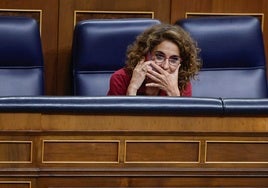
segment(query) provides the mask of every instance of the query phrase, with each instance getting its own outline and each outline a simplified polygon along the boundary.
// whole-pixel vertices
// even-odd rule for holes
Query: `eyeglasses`
[[[175,66],[179,64],[180,62],[180,57],[176,56],[172,56],[168,58],[163,54],[161,53],[156,52],[152,58],[153,61],[154,59],[155,63],[160,64],[161,64],[167,60],[168,59],[169,64],[173,66]]]

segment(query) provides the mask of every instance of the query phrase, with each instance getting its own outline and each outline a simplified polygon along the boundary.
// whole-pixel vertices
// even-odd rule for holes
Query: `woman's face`
[[[176,44],[170,41],[167,40],[162,42],[153,49],[152,54],[152,60],[158,65],[162,68],[170,73],[172,73],[176,70],[180,63],[180,54],[179,49]]]

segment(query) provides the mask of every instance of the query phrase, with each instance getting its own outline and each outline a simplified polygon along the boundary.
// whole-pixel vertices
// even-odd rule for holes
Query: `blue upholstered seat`
[[[75,28],[73,39],[73,55],[72,59],[73,63],[74,90],[74,94],[78,96],[106,96],[109,86],[109,80],[112,73],[124,66],[126,49],[128,45],[132,43],[135,40],[136,36],[152,25],[160,23],[158,20],[152,19],[136,19],[114,19],[86,20],[78,23]]]
[[[0,16],[0,96],[36,96],[44,94],[43,71],[43,58],[41,45],[40,34],[38,25],[34,19],[24,17]]]
[[[257,18],[249,16],[225,16],[221,17],[210,17],[190,18],[177,21],[176,24],[181,26],[190,33],[193,38],[196,39],[201,50],[201,57],[203,61],[203,67],[200,73],[198,80],[193,81],[193,96],[200,97],[214,97],[237,98],[263,98],[267,97],[266,61],[265,56],[262,32],[260,23]]]

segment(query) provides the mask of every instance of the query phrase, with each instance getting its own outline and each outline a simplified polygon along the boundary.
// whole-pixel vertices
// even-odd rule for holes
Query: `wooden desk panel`
[[[11,162],[0,163],[0,182],[7,182],[19,179],[30,184],[25,184],[15,186],[29,186],[33,188],[64,187],[118,187],[122,186],[145,187],[221,187],[264,187],[268,185],[268,132],[267,117],[199,117],[177,116],[162,116],[108,115],[45,113],[0,113],[0,148],[2,161],[13,161]]]

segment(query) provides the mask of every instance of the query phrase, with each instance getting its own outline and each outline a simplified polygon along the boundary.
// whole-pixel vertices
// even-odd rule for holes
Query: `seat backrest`
[[[221,17],[212,17],[190,18],[176,21],[178,22],[175,23],[181,26],[190,33],[190,34],[197,42],[201,50],[200,56],[203,62],[203,66],[200,72],[198,79],[192,81],[193,89],[193,96],[200,97],[213,97],[236,98],[262,98],[267,97],[267,87],[265,53],[261,25],[257,18],[249,16],[223,16]]]
[[[35,96],[44,94],[43,71],[43,58],[40,35],[39,28],[37,23],[34,19],[25,17],[0,16],[0,96]]]
[[[107,95],[109,84],[109,80],[112,73],[124,66],[127,46],[132,43],[139,34],[152,25],[161,23],[155,19],[134,19],[107,19],[87,20],[79,22],[75,27],[73,39],[73,52],[72,56],[73,64],[74,94],[78,96],[103,96]]]

